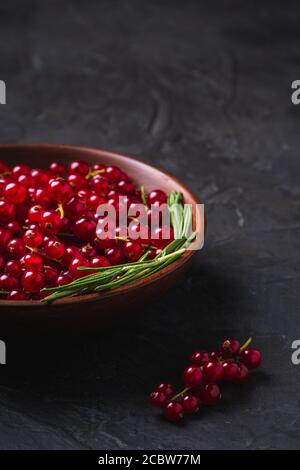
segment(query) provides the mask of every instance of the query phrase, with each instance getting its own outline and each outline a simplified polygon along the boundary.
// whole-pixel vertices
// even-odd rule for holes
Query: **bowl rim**
[[[190,261],[195,254],[197,250],[187,250],[182,256],[169,265],[148,277],[117,288],[110,291],[103,292],[99,294],[94,293],[71,297],[66,297],[49,303],[29,300],[15,301],[0,299],[0,306],[40,308],[43,306],[46,308],[50,305],[54,307],[63,305],[76,303],[76,304],[94,301],[99,301],[113,297],[127,292],[136,290],[143,286],[151,284],[163,277],[167,276]],[[19,143],[10,143],[0,144],[0,149],[14,149],[19,150],[23,148],[28,150],[33,149],[50,149],[57,150],[62,149],[81,152],[97,152],[102,155],[109,158],[120,158],[126,160],[130,160],[146,166],[161,173],[181,186],[189,195],[193,204],[199,204],[200,200],[196,194],[176,177],[163,169],[145,161],[126,154],[100,148],[73,144],[61,144],[37,142],[21,142]],[[195,240],[191,245],[196,244]]]

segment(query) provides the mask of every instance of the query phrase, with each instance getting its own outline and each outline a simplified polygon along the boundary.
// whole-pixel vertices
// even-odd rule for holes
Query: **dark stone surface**
[[[228,2],[168,1],[20,1],[0,5],[0,78],[6,80],[8,105],[0,107],[0,142],[39,141],[87,144],[131,153],[163,167],[186,182],[205,201],[209,226],[205,247],[185,280],[162,299],[141,311],[136,321],[113,332],[93,338],[28,341],[8,343],[8,364],[0,369],[0,448],[5,449],[183,449],[258,449],[299,448],[300,422],[299,417],[300,368],[291,364],[291,342],[300,337],[299,312],[300,187],[299,183],[300,109],[290,104],[290,81],[300,78],[300,56],[299,3],[274,1]],[[264,355],[263,367],[242,387],[224,387],[224,399],[218,407],[204,410],[182,427],[175,427],[159,419],[147,403],[147,394],[158,380],[168,379],[179,383],[181,371],[191,351],[200,346],[209,348],[228,335],[244,339],[252,335]]]

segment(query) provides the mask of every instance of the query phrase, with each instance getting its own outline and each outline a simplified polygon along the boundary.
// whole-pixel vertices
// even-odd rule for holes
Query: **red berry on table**
[[[192,365],[187,367],[184,371],[183,376],[183,380],[185,384],[186,387],[194,388],[199,386],[201,383],[203,379],[203,374],[201,370],[198,366]]]
[[[239,367],[237,363],[233,362],[225,362],[222,364],[223,372],[223,376],[224,380],[234,381],[237,376],[238,376],[239,372]]]
[[[227,339],[224,341],[223,342],[221,346],[221,352],[223,357],[226,358],[235,356],[239,353],[240,347],[240,343],[236,340],[229,338],[231,339]]]
[[[219,401],[221,398],[221,394],[220,389],[217,384],[212,383],[208,383],[201,386],[197,391],[197,393],[199,397],[201,402],[206,405],[210,405],[215,403]]]
[[[123,252],[128,261],[132,261],[130,262],[137,261],[143,255],[144,251],[141,245],[136,241],[129,241],[124,244],[123,248]]]
[[[172,422],[178,422],[183,419],[184,415],[183,407],[180,403],[175,401],[170,401],[166,406],[164,410],[164,414],[165,418]]]
[[[194,394],[190,393],[187,393],[183,395],[181,403],[183,408],[183,411],[188,414],[192,414],[196,413],[199,409],[199,404],[200,404],[199,400]]]
[[[41,256],[35,253],[27,253],[22,259],[22,264],[25,270],[28,271],[38,271],[42,268],[43,262],[43,260]]]
[[[254,369],[258,367],[260,365],[262,358],[260,351],[257,350],[252,348],[247,348],[240,353],[240,358],[242,362],[246,365],[249,370]]]
[[[161,382],[163,383],[159,383],[155,388],[155,391],[163,392],[167,397],[171,397],[174,395],[174,391],[172,386],[171,384],[166,382]]]
[[[69,170],[69,174],[80,174],[78,175],[86,176],[89,172],[89,164],[83,161],[73,161],[70,165]]]
[[[150,395],[149,397],[149,401],[152,406],[159,407],[157,408],[164,407],[168,402],[168,401],[167,397],[164,392],[157,391],[153,391]]]
[[[236,376],[233,381],[235,383],[240,384],[246,381],[248,377],[249,373],[249,371],[247,367],[242,363],[241,362],[238,366],[238,372]]]
[[[35,293],[40,291],[44,286],[44,279],[43,275],[39,272],[35,271],[25,271],[23,275],[22,274],[21,282],[23,287],[25,291],[32,293]]]
[[[6,200],[14,204],[19,204],[23,202],[27,198],[28,194],[27,188],[21,184],[13,182],[8,184],[7,185],[4,189],[4,190],[3,194]]]
[[[209,361],[210,363],[210,357],[208,353],[208,352],[201,350],[197,351],[195,351],[190,357],[191,362],[194,364],[199,365],[203,365],[208,363]]]
[[[7,223],[13,221],[16,215],[16,206],[12,203],[4,200],[0,200],[0,223]]]
[[[209,362],[203,366],[203,373],[205,377],[205,379],[209,382],[216,382],[220,381],[223,377],[223,369],[221,363],[217,361],[211,361]]]
[[[167,194],[160,190],[152,190],[148,196],[147,200],[148,206],[154,205],[157,204],[163,204],[167,202]]]

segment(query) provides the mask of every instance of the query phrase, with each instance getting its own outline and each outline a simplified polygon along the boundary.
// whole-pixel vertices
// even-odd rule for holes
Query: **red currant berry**
[[[221,399],[221,394],[220,389],[217,384],[209,383],[201,386],[197,392],[201,402],[206,405],[210,405],[215,403]]]
[[[65,272],[60,275],[59,276],[57,280],[57,285],[59,286],[66,285],[72,282],[73,280],[73,279],[68,272]]]
[[[61,227],[62,223],[62,220],[60,216],[57,212],[53,211],[44,211],[41,216],[40,223],[40,225],[43,231],[47,234],[54,234],[58,232]]]
[[[30,173],[30,169],[27,165],[23,164],[21,164],[13,167],[12,172],[13,176],[16,178],[20,176],[22,174],[28,174]]]
[[[234,381],[237,376],[238,376],[239,372],[239,367],[237,363],[231,362],[225,362],[222,364],[223,372],[223,377],[225,380]]]
[[[80,258],[81,256],[81,254],[79,248],[75,246],[70,246],[66,248],[65,253],[63,257],[63,261],[64,265],[68,267],[72,260],[76,258]]]
[[[207,381],[210,382],[216,382],[220,381],[223,377],[223,369],[221,364],[217,361],[211,361],[209,362],[203,366],[203,372]]]
[[[152,406],[160,408],[165,406],[166,405],[168,401],[166,396],[163,392],[155,391],[151,393],[149,397],[149,401]]]
[[[88,183],[87,179],[79,174],[70,174],[68,177],[68,182],[74,191],[78,191],[87,188],[88,184]]]
[[[106,255],[109,261],[112,265],[116,265],[121,264],[124,262],[124,258],[123,253],[121,248],[116,246],[105,251],[105,255]]]
[[[148,206],[159,204],[157,205],[163,204],[167,202],[167,197],[165,193],[163,191],[159,190],[154,190],[149,193],[147,200]]]
[[[95,175],[91,180],[91,187],[95,192],[98,195],[103,197],[107,196],[110,190],[109,182],[105,179],[98,176],[100,175]]]
[[[42,213],[42,206],[38,205],[35,205],[30,208],[28,212],[28,217],[29,221],[35,223],[39,223]]]
[[[49,206],[51,203],[51,198],[46,188],[39,188],[35,190],[35,191],[32,195],[32,199],[35,204],[43,206]]]
[[[181,404],[180,403],[175,401],[170,401],[166,406],[164,410],[164,414],[165,418],[172,422],[177,422],[181,420],[184,416],[183,408]]]
[[[65,248],[63,243],[57,240],[51,240],[46,244],[45,245],[45,253],[47,257],[58,260],[62,258],[64,256],[65,252]]]
[[[123,180],[122,180],[118,182],[117,186],[119,191],[124,194],[132,194],[135,190],[134,184],[129,181]]]
[[[240,357],[241,361],[246,365],[249,370],[257,368],[260,364],[262,359],[261,353],[257,350],[252,348],[247,348],[241,352]]]
[[[18,183],[19,183],[24,186],[24,187],[28,189],[33,187],[34,185],[34,181],[31,175],[29,174],[23,174],[18,177]]]
[[[2,255],[0,255],[0,272],[2,273],[6,265],[6,260],[4,256]],[[1,164],[1,160],[0,162]]]
[[[54,267],[48,266],[44,266],[44,267],[43,271],[44,275],[45,286],[50,287],[57,285],[58,277],[58,271]]]
[[[192,414],[196,413],[199,409],[199,399],[194,395],[190,393],[187,393],[183,395],[181,404],[182,402],[183,411],[188,414]]]
[[[108,259],[104,256],[95,256],[91,261],[91,267],[95,268],[102,267],[107,267],[111,265],[111,264]]]
[[[69,174],[80,174],[78,175],[86,176],[89,172],[89,164],[83,161],[73,161],[70,165],[69,170]]]
[[[100,205],[105,204],[106,204],[106,199],[103,197],[97,194],[91,194],[87,201],[87,206],[91,209],[95,211],[97,210]]]
[[[28,298],[28,294],[27,294],[22,290],[12,290],[8,295],[8,300],[14,300],[18,301],[23,300],[27,300]]]
[[[17,278],[11,274],[2,274],[0,277],[0,290],[8,291],[8,292],[19,288],[19,282]]]
[[[170,383],[166,383],[162,382],[164,383],[160,383],[155,387],[155,391],[163,392],[167,397],[171,397],[174,395],[174,391],[172,386]]]
[[[73,195],[73,191],[69,183],[64,180],[65,179],[59,178],[58,179],[50,180],[48,186],[48,191],[53,201],[55,201],[59,203],[64,203],[69,200],[72,196]]]
[[[19,222],[15,220],[7,224],[7,227],[11,232],[14,238],[15,237],[20,237],[22,232],[22,228]]]
[[[8,261],[5,267],[5,271],[7,274],[11,274],[13,276],[17,278],[22,274],[22,269],[21,264],[19,260],[12,260]]]
[[[25,233],[23,237],[23,240],[26,246],[32,248],[36,248],[40,246],[42,244],[43,240],[43,236],[41,231],[37,228],[31,228],[33,229],[28,229]]]
[[[19,204],[23,202],[27,197],[28,193],[26,187],[18,183],[13,182],[8,184],[7,185],[4,189],[4,190],[3,194],[6,200],[14,204]]]
[[[6,251],[7,247],[8,244],[11,239],[11,233],[10,231],[0,227],[0,253],[4,253],[2,252]]]
[[[51,172],[52,173],[57,176],[63,176],[65,172],[65,166],[61,163],[57,162],[53,162],[50,166],[49,168]]]
[[[10,258],[13,259],[19,259],[24,255],[25,251],[25,246],[24,242],[20,239],[16,238],[12,239],[11,240],[7,246],[7,250]]]
[[[221,352],[223,357],[226,358],[235,356],[239,353],[240,347],[240,343],[236,340],[229,338],[231,339],[227,339],[224,341],[223,342],[221,346]]]
[[[96,228],[97,224],[95,220],[90,219],[86,218],[82,218],[78,220],[77,220],[74,225],[74,232],[76,236],[80,239],[84,241],[92,241],[95,236]]]
[[[78,278],[83,277],[91,273],[90,271],[86,270],[78,270],[78,267],[90,267],[90,263],[85,258],[81,257],[80,258],[76,258],[72,260],[69,266],[69,270],[70,274],[73,278]]]
[[[240,384],[246,381],[248,377],[249,373],[249,371],[246,365],[242,363],[241,362],[238,366],[238,372],[236,376],[233,381],[235,383]]]
[[[134,241],[129,241],[124,244],[123,248],[123,252],[128,261],[132,262],[136,261],[141,258],[142,254],[143,256],[144,251],[142,247],[138,242]]]
[[[31,172],[31,177],[33,178],[34,182],[34,186],[40,188],[45,188],[47,185],[49,181],[51,176],[47,171],[40,169],[32,169]]]
[[[90,260],[95,257],[97,256],[97,252],[95,248],[90,244],[87,244],[81,248],[81,252],[82,256]]]
[[[162,250],[160,249],[150,249],[147,256],[147,260],[152,260],[156,258],[160,253],[161,255]]]
[[[192,363],[198,365],[202,365],[200,366],[207,364],[210,360],[209,354],[205,351],[199,350],[200,351],[196,351],[191,355],[190,359]]]
[[[0,223],[6,223],[10,222],[14,220],[16,216],[16,206],[13,204],[9,202],[4,200],[0,200]]]
[[[87,207],[85,202],[77,196],[73,196],[68,202],[64,204],[64,211],[66,216],[71,219],[79,219],[85,212]]]
[[[114,166],[110,166],[106,168],[106,176],[109,180],[113,182],[117,182],[121,180],[123,175],[122,176],[122,172],[118,167]]]
[[[22,274],[21,282],[23,287],[27,292],[34,293],[39,292],[44,286],[44,278],[42,274],[40,272],[36,271],[25,271],[23,275]]]
[[[41,256],[35,253],[27,253],[22,259],[22,263],[26,271],[40,271],[42,267],[43,263],[43,260]]]
[[[154,230],[154,234],[152,235],[151,233],[151,241],[152,243],[155,247],[163,249],[164,248],[171,243],[174,239],[174,233],[172,227],[168,227],[164,226],[163,227],[159,227]]]
[[[211,360],[214,361],[219,359],[220,357],[221,359],[221,351],[219,350],[215,350],[211,351],[209,355]]]
[[[203,374],[200,368],[194,365],[192,365],[187,367],[184,371],[183,376],[183,380],[185,384],[186,387],[195,388],[193,387],[198,387],[201,383],[203,379]]]

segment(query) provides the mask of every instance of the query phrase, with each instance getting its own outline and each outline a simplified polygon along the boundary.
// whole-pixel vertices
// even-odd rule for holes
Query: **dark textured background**
[[[29,1],[9,1],[0,5],[0,78],[7,82],[7,106],[0,106],[0,142],[38,141],[86,144],[130,153],[161,166],[187,183],[205,201],[209,226],[205,248],[184,281],[162,299],[139,312],[137,320],[118,330],[91,338],[64,339],[52,341],[23,339],[15,344],[8,343],[8,365],[0,368],[0,449],[37,449],[192,449],[299,448],[300,367],[293,366],[290,359],[292,341],[300,336],[299,312],[300,187],[299,183],[300,109],[290,104],[290,81],[300,78],[299,2],[261,1],[111,1]],[[217,407],[204,410],[182,427],[175,427],[159,419],[147,403],[147,395],[155,382],[165,379],[179,382],[181,371],[191,350],[200,346],[209,348],[228,335],[244,339],[252,335],[264,355],[264,364],[243,387],[224,387],[224,399]]]

